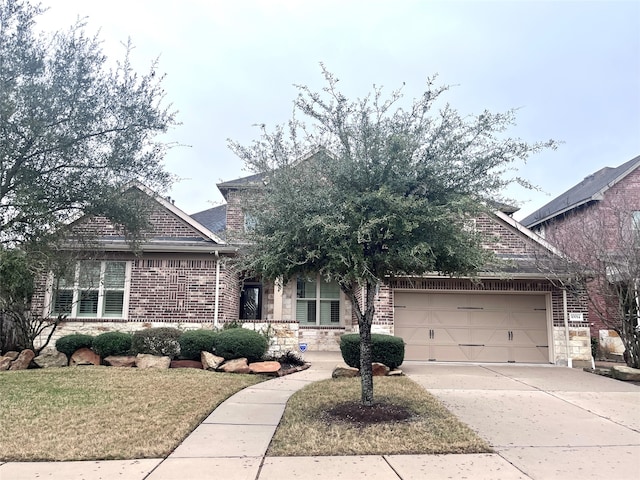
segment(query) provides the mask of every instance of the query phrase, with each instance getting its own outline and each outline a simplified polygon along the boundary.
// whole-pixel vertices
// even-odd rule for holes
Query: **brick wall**
[[[148,205],[149,227],[143,234],[143,238],[147,239],[154,238],[205,238],[201,233],[168,210],[154,200],[150,200]],[[113,236],[121,237],[124,233],[123,229],[119,226],[112,224],[110,220],[102,216],[97,216],[93,217],[85,217],[72,226],[72,232],[76,233],[85,238],[108,237]]]

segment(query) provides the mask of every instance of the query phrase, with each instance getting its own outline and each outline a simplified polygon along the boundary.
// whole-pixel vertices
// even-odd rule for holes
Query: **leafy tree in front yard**
[[[157,73],[155,62],[146,74],[136,74],[130,62],[131,45],[127,46],[122,59],[110,65],[102,50],[99,37],[87,36],[81,19],[67,30],[60,30],[50,35],[38,33],[36,23],[44,9],[25,0],[0,0],[0,247],[0,268],[7,272],[16,258],[23,258],[27,264],[55,262],[60,255],[53,246],[57,238],[64,238],[66,224],[83,215],[104,216],[122,227],[130,239],[135,239],[146,225],[145,206],[138,195],[122,195],[124,188],[132,182],[139,182],[158,191],[164,190],[172,180],[161,163],[168,145],[157,139],[176,123],[175,113],[166,102],[162,85],[163,75]],[[0,292],[0,329],[4,335],[20,336],[27,331],[30,345],[40,326],[33,329],[33,314],[27,310],[20,312],[20,301],[27,307],[30,299],[8,296],[6,289]],[[18,284],[32,281],[33,268],[29,267],[14,271],[11,278]],[[24,256],[38,252],[37,262]],[[22,279],[15,279],[19,272],[26,272]],[[15,255],[6,253],[9,249],[16,249]]]
[[[362,404],[373,405],[373,385],[371,369],[371,330],[376,292],[380,284],[392,276],[420,275],[430,272],[452,275],[472,275],[488,261],[489,253],[482,248],[480,238],[469,225],[472,218],[491,207],[508,184],[519,179],[505,175],[512,164],[542,149],[555,146],[553,141],[532,144],[502,135],[514,120],[514,112],[498,113],[483,112],[479,115],[466,117],[447,105],[437,110],[434,104],[448,88],[436,86],[431,78],[423,94],[403,108],[401,91],[394,91],[387,98],[378,87],[362,99],[350,100],[338,90],[338,80],[323,67],[326,85],[320,93],[300,85],[294,111],[308,122],[295,119],[271,132],[262,127],[260,138],[247,146],[231,141],[230,146],[252,171],[265,174],[262,188],[248,191],[245,200],[245,211],[254,221],[250,230],[242,268],[271,280],[320,275],[327,280],[336,281],[352,303],[361,338]]]

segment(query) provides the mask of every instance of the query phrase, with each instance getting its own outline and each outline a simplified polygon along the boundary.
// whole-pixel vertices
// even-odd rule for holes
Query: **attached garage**
[[[403,338],[406,344],[405,359],[428,361],[501,362],[550,363],[547,294],[514,294],[507,292],[477,293],[454,292],[442,293],[396,291],[394,293],[394,334]]]

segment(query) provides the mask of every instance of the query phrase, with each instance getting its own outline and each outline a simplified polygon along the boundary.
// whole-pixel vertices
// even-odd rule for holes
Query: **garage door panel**
[[[510,361],[524,363],[548,363],[549,356],[549,352],[548,347],[526,347],[522,348],[512,349],[513,354]]]
[[[424,361],[428,360],[428,345],[419,345],[406,343],[405,348],[405,359],[408,360],[420,361]]]
[[[395,335],[402,338],[406,344],[413,344],[426,345],[428,341],[428,330],[423,328],[407,327],[409,328],[395,328]]]
[[[430,315],[427,316],[427,322],[432,325],[438,326],[439,325],[445,325],[448,327],[454,327],[461,326],[468,327],[469,321],[467,312],[456,310],[450,311],[438,309],[430,311]]]
[[[502,345],[506,346],[509,342],[509,329],[490,329],[486,328],[484,329],[475,329],[471,330],[471,343],[475,344],[490,345]]]
[[[472,356],[472,360],[478,362],[509,362],[509,347],[505,345],[506,346],[491,346],[473,347],[471,348],[473,352]]]
[[[501,293],[483,294],[451,293],[414,293],[396,292],[395,335],[403,338],[406,344],[406,359],[419,360],[498,362],[516,361],[521,362],[549,363],[546,302],[545,295],[530,295]]]
[[[520,331],[514,330],[512,334],[512,338],[511,343],[516,346],[521,347],[527,347],[548,346],[548,339],[545,331],[540,330],[536,331],[532,330]]]
[[[464,343],[470,343],[471,339],[470,329],[466,328],[433,328],[430,340],[430,343],[435,344],[456,345]]]
[[[467,314],[469,318],[469,323],[472,328],[476,328],[491,327],[498,328],[502,327],[507,328],[510,324],[511,318],[508,312],[470,311]]]
[[[433,344],[430,349],[430,356],[427,360],[442,361],[451,361],[452,358],[457,359],[453,361],[472,361],[471,355],[471,351],[469,347],[461,346],[456,344],[448,345]]]

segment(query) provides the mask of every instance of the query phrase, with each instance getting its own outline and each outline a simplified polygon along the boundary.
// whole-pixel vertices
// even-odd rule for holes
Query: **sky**
[[[510,189],[507,193],[522,209],[513,216],[519,220],[604,166],[616,167],[640,154],[640,0],[609,1],[549,1],[277,0],[121,0],[99,1],[73,0],[41,0],[50,10],[40,18],[39,26],[46,31],[65,29],[79,17],[86,17],[88,32],[99,31],[105,54],[114,59],[123,57],[123,44],[129,37],[135,47],[132,60],[135,69],[146,73],[154,59],[159,59],[158,71],[166,74],[164,85],[168,99],[178,111],[179,125],[165,139],[185,146],[171,149],[165,159],[165,168],[179,178],[169,193],[178,207],[190,214],[224,203],[215,184],[251,174],[228,147],[228,138],[247,145],[260,135],[256,124],[266,124],[269,129],[291,118],[297,84],[319,89],[323,86],[320,61],[338,78],[343,92],[352,98],[363,97],[377,84],[389,92],[403,85],[403,94],[410,99],[423,93],[427,78],[437,73],[439,83],[454,86],[443,99],[464,115],[518,108],[517,124],[507,132],[529,142],[553,139],[563,142],[556,151],[544,151],[517,165],[518,174],[542,190]]]

